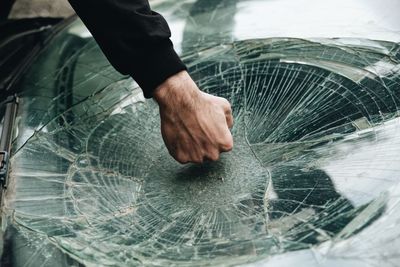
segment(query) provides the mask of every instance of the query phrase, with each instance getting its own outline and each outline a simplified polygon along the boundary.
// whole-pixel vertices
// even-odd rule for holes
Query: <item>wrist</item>
[[[199,96],[201,92],[196,85],[187,72],[188,71],[181,71],[170,77],[156,88],[153,94],[154,100],[158,103],[160,107],[165,107],[178,105],[184,103],[190,103]]]

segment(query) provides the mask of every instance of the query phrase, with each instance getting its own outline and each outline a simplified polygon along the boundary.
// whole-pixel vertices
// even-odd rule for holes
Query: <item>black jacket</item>
[[[137,82],[144,92],[145,97],[150,98],[155,88],[172,75],[186,68],[174,50],[170,39],[171,33],[167,23],[161,15],[151,10],[149,5],[148,0],[68,0],[89,30],[110,62],[117,70],[123,74],[129,74]]]

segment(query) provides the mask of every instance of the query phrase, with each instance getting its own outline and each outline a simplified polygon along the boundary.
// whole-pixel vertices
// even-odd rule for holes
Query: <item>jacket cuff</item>
[[[130,75],[139,85],[143,91],[145,98],[152,98],[154,90],[161,84],[171,76],[179,72],[187,69],[185,65],[178,56],[173,48],[172,42],[169,40],[163,44],[157,43],[152,47],[148,47],[148,52],[144,53],[143,58],[139,61],[141,64],[140,66],[136,66]]]

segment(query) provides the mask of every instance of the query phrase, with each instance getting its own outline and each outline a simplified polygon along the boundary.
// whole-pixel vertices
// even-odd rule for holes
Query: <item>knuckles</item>
[[[186,164],[190,162],[191,163],[200,164],[204,163],[205,160],[214,161],[215,161],[219,160],[220,156],[220,152],[217,150],[214,151],[205,153],[203,155],[197,156],[184,155],[180,153],[178,155],[172,156],[176,159],[175,160],[182,164]]]
[[[219,160],[220,156],[220,152],[227,152],[232,150],[233,148],[233,139],[231,135],[229,135],[221,142],[213,147],[210,147],[202,152],[203,153],[194,153],[196,154],[188,153],[184,153],[184,151],[179,151],[174,155],[172,155],[178,162],[182,164],[186,164],[190,162],[193,163],[200,164],[207,160],[211,161],[215,161]]]
[[[223,98],[223,106],[225,111],[231,112],[231,105],[229,101],[227,99]]]
[[[223,108],[224,112],[231,111],[231,106],[230,102],[226,99],[222,97],[216,97],[216,99],[219,99],[215,102],[214,103],[216,104]]]
[[[224,139],[220,144],[219,147],[220,147],[220,151],[225,152],[231,151],[233,148],[233,139],[231,135],[230,135]]]
[[[170,155],[177,161],[182,164],[185,164],[189,162],[189,159],[185,154],[178,151],[175,152],[177,153],[171,153],[170,151]]]
[[[217,161],[219,158],[219,152],[215,152],[217,153],[212,153],[206,157],[208,158],[208,159],[212,161]]]
[[[203,163],[203,159],[194,159],[190,162],[198,164],[202,164]]]
[[[187,164],[189,161],[187,158],[183,157],[177,157],[175,158],[179,163],[183,164]]]
[[[161,116],[162,130],[163,138],[170,154],[175,160],[182,164],[186,164],[190,162],[200,164],[206,160],[213,161],[217,161],[220,157],[220,152],[227,152],[233,150],[233,138],[228,128],[232,127],[233,121],[231,105],[227,99],[219,97],[208,98],[206,107],[210,112],[205,112],[201,114],[216,114],[205,120],[202,116],[200,122],[206,125],[203,130],[206,129],[206,133],[202,132],[202,129],[193,123],[189,124],[177,123],[172,120],[168,120]],[[191,116],[196,116],[190,113],[189,119],[185,117],[186,121],[191,122]],[[225,118],[227,125],[220,125]],[[191,127],[182,127],[189,125]]]

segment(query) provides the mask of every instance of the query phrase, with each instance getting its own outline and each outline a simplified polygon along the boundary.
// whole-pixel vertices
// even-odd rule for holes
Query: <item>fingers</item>
[[[227,152],[232,150],[233,148],[233,138],[229,130],[227,128],[224,134],[224,138],[221,143],[220,141],[219,148],[220,152]],[[224,98],[222,98],[224,113],[225,113],[225,117],[228,128],[231,128],[233,127],[233,118],[231,106],[229,102],[229,101]]]
[[[174,159],[177,161],[182,164],[188,164],[186,163],[192,162],[188,157],[181,153],[178,153],[180,154],[174,155],[170,154],[174,157]]]
[[[222,146],[219,150],[217,149],[213,149],[208,151],[201,154],[190,155],[186,155],[182,153],[179,153],[175,155],[171,154],[175,159],[177,161],[182,164],[192,163],[201,164],[206,161],[218,161],[220,157],[220,153],[229,151],[232,149],[229,144]]]
[[[212,150],[214,151],[208,151],[207,155],[204,156],[204,160],[207,161],[215,161],[219,160],[220,154],[220,152],[216,149]]]
[[[222,105],[225,117],[226,124],[221,124],[221,121],[215,126],[214,139],[207,140],[194,144],[197,142],[186,142],[183,147],[179,147],[176,151],[179,153],[174,157],[180,164],[192,163],[200,164],[206,161],[217,161],[220,157],[220,153],[232,151],[233,147],[233,138],[229,128],[232,128],[233,124],[233,119],[231,107],[229,103],[226,99],[222,99]],[[180,142],[184,141],[181,138]],[[195,138],[193,141],[199,139]]]
[[[168,149],[172,157],[180,163],[185,164],[190,162],[195,163],[202,163],[205,161],[216,161],[220,158],[220,153],[232,150],[233,146],[233,138],[229,128],[233,128],[233,119],[231,105],[227,99],[214,96],[205,93],[201,93],[191,97],[187,101],[184,99],[173,103],[168,106],[170,108],[163,108],[160,105],[161,130],[164,142]]]
[[[226,118],[226,120],[228,128],[230,128],[230,130],[233,126],[233,117],[231,111],[229,114],[225,114]]]
[[[177,161],[182,164],[193,163],[200,164],[206,161],[217,161],[220,157],[220,153],[225,152],[231,151],[233,147],[233,139],[229,131],[229,135],[221,142],[211,147],[206,150],[193,151],[193,146],[191,150],[183,148],[179,149],[174,153],[170,153],[175,159]],[[188,150],[192,153],[184,153],[184,151],[188,151]]]
[[[229,129],[233,127],[233,119],[231,105],[227,99],[221,97],[222,105],[226,119],[226,121]]]
[[[233,138],[229,130],[227,128],[227,133],[225,133],[225,136],[222,142],[220,142],[219,147],[219,151],[222,152],[228,152],[232,150],[233,148]]]

